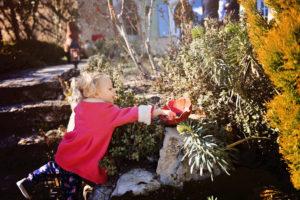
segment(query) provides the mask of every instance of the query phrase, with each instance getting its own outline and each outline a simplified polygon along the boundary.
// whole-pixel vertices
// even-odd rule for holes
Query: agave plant
[[[207,200],[218,200],[218,198],[213,196],[214,195],[207,197]]]
[[[207,132],[200,123],[188,121],[184,123],[177,125],[177,129],[180,134],[184,135],[184,144],[183,146],[185,153],[182,159],[183,160],[188,157],[188,163],[190,167],[190,173],[193,173],[194,168],[199,172],[202,177],[203,171],[207,169],[210,174],[212,182],[213,181],[214,173],[214,169],[217,167],[224,171],[226,174],[230,175],[228,171],[230,170],[231,166],[229,160],[229,155],[226,147],[222,147],[218,142],[213,135],[206,134]]]

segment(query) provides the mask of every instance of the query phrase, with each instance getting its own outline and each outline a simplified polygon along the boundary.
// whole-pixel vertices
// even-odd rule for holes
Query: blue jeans
[[[63,196],[64,199],[69,200],[79,199],[80,197],[78,196],[82,193],[78,191],[81,190],[82,184],[82,179],[77,175],[73,173],[66,171],[60,167],[55,163],[55,162],[51,161],[46,164],[42,166],[38,169],[29,174],[27,178],[30,182],[30,183],[35,184],[41,181],[45,181],[48,176],[51,175],[55,175],[60,177],[61,179],[61,188]]]

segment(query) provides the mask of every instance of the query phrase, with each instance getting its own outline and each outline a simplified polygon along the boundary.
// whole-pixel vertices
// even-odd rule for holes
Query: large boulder
[[[198,173],[196,169],[191,175],[190,168],[188,164],[187,160],[182,161],[183,155],[182,146],[183,148],[183,136],[179,135],[179,134],[175,128],[167,128],[162,149],[160,151],[160,156],[157,167],[156,172],[159,176],[160,183],[164,185],[168,185],[176,187],[182,187],[184,183],[193,180],[195,181],[204,180],[211,177],[208,170],[204,170],[202,177],[199,172]],[[215,175],[219,175],[220,171],[217,167],[214,170]]]
[[[92,200],[110,200],[111,194],[113,190],[112,191],[112,187],[108,186],[104,186],[106,185],[102,186],[95,186],[95,188],[94,188],[92,193],[90,197],[86,198],[85,196],[85,199]]]
[[[139,195],[143,194],[144,195],[148,193],[149,192],[156,190],[160,188],[160,184],[158,180],[156,178],[155,174],[148,171],[146,171],[142,169],[134,169],[122,175],[117,182],[117,184],[114,191],[113,190],[112,196],[121,196],[128,192],[132,192],[135,195]]]

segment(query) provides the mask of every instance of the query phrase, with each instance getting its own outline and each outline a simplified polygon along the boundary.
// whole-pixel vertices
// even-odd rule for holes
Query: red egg
[[[176,117],[171,119],[172,118],[168,118],[168,116],[160,116],[160,119],[167,125],[175,125],[187,119],[191,112],[192,106],[190,99],[182,97],[183,98],[181,98],[170,100],[166,106],[162,107],[163,110],[170,110],[176,113]]]

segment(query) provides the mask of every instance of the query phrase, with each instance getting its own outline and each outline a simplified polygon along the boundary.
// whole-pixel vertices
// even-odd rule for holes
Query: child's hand
[[[176,113],[175,113],[170,110],[164,110],[159,108],[155,108],[153,112],[153,116],[156,117],[160,115],[162,115],[166,116],[170,119],[174,119],[176,117]]]
[[[172,120],[175,119],[177,115],[175,115],[177,114],[170,110],[162,110],[162,112],[163,114],[161,115],[164,115],[168,117],[168,119]]]

